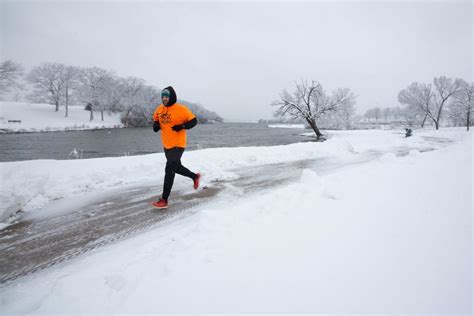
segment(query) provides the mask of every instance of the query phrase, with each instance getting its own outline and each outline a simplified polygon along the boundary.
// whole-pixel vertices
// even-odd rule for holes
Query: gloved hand
[[[185,128],[184,124],[179,124],[181,125],[176,125],[172,126],[172,130],[175,130],[173,131],[178,132]]]
[[[158,132],[161,128],[161,127],[158,121],[154,121],[153,127],[153,131],[156,132]]]

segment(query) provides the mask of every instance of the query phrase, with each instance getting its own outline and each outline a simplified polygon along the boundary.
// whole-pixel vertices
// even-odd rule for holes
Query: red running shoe
[[[152,207],[153,206],[158,209],[164,209],[168,208],[168,202],[161,198],[159,201],[152,203]]]
[[[197,176],[196,179],[193,180],[194,184],[194,188],[196,191],[199,187],[200,179],[201,176],[200,173],[197,173],[196,176]]]

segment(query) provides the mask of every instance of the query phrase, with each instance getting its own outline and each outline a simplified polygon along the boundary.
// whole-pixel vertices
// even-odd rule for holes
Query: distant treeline
[[[268,121],[260,120],[261,123],[288,123],[292,123],[304,121],[306,126],[311,128],[319,139],[324,136],[319,129],[351,129],[369,125],[383,123],[397,126],[402,125],[410,127],[418,125],[423,128],[427,124],[432,123],[437,130],[442,123],[453,126],[466,126],[468,131],[474,120],[474,83],[466,81],[460,78],[451,78],[443,76],[433,78],[432,83],[413,82],[406,88],[400,91],[398,95],[398,102],[403,106],[389,107],[374,107],[366,111],[365,115],[356,115],[355,111],[356,101],[356,95],[348,88],[338,88],[331,92],[326,91],[320,83],[316,80],[296,82],[292,91],[284,90],[280,93],[280,98],[271,103],[278,108],[274,113],[275,121]]]
[[[29,101],[37,103],[48,103],[54,105],[56,111],[63,107],[66,118],[68,114],[68,106],[74,104],[82,104],[90,113],[90,121],[94,120],[94,112],[99,112],[102,121],[105,113],[121,113],[121,121],[126,126],[145,126],[152,123],[152,115],[157,105],[161,104],[161,90],[151,85],[147,85],[144,79],[136,77],[120,77],[112,71],[96,67],[79,67],[56,63],[43,63],[34,67],[26,74],[20,64],[8,60],[0,63],[0,97],[16,89],[28,90],[26,97]],[[201,123],[224,121],[217,113],[206,110],[202,105],[182,100],[178,100],[190,108]]]

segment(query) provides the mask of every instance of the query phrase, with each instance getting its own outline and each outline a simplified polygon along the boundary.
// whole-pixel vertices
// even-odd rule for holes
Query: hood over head
[[[169,86],[165,88],[161,91],[166,90],[168,90],[170,95],[169,97],[169,101],[167,105],[168,107],[173,105],[177,102],[177,98],[176,93],[173,88],[172,86]]]

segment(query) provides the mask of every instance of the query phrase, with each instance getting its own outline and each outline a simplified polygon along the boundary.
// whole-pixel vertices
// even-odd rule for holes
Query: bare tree
[[[389,117],[392,113],[392,109],[389,107],[387,107],[382,110],[382,114],[384,118],[385,123],[387,123],[387,121]]]
[[[0,63],[0,96],[8,92],[13,88],[19,86],[18,80],[23,74],[23,69],[21,65],[9,60]]]
[[[392,109],[392,114],[394,121],[398,121],[399,117],[402,115],[402,111],[401,107],[397,106]]]
[[[449,99],[460,89],[461,82],[460,78],[455,80],[442,76],[434,79],[434,90],[431,84],[426,84],[415,82],[410,85],[399,93],[398,98],[400,103],[414,108],[424,115],[421,126],[423,127],[428,117],[434,122],[436,129],[440,129],[439,128],[442,117],[443,110]]]
[[[434,99],[433,103],[435,115],[431,117],[437,129],[439,129],[440,121],[442,117],[442,112],[444,107],[447,103],[449,99],[457,93],[461,87],[462,83],[462,79],[453,79],[442,76],[434,79],[434,84],[435,88]]]
[[[366,121],[370,121],[370,120],[372,117],[372,111],[369,109],[368,111],[367,109],[364,115],[365,120],[366,118]]]
[[[27,80],[32,83],[35,89],[36,89],[30,97],[35,101],[47,99],[48,102],[55,105],[55,111],[58,111],[62,96],[64,95],[64,91],[66,84],[64,73],[67,66],[56,63],[44,63],[39,66],[34,67],[27,76]]]
[[[461,79],[460,83],[460,87],[457,93],[454,94],[454,100],[450,106],[450,111],[451,115],[456,121],[460,120],[465,122],[468,132],[473,119],[474,101],[474,83],[468,83]]]
[[[314,131],[319,140],[323,135],[320,131],[317,125],[320,118],[329,113],[336,112],[345,106],[351,105],[355,105],[355,95],[347,88],[335,90],[330,96],[325,93],[321,84],[315,81],[303,81],[299,84],[295,82],[295,90],[291,94],[285,90],[281,94],[279,100],[272,102],[272,106],[278,106],[275,116],[284,117],[288,116],[294,119],[299,119],[303,118]]]
[[[365,114],[364,116],[370,121],[371,119],[375,119],[375,120],[377,123],[382,113],[381,109],[378,107],[373,107],[375,108],[368,109]]]
[[[463,111],[462,107],[459,106],[454,102],[450,104],[450,105],[447,109],[447,118],[448,118],[450,122],[450,126],[455,126],[453,127],[461,126],[465,126],[466,122],[463,117],[464,117]]]
[[[378,121],[382,113],[381,109],[379,107],[375,107],[374,109],[373,107],[373,116],[375,119],[378,124]]]
[[[421,127],[423,128],[426,121],[427,117],[433,118],[432,108],[432,104],[433,94],[431,84],[427,84],[414,82],[405,89],[399,92],[398,99],[400,103],[412,108],[408,111],[412,114],[415,112],[423,116]],[[406,114],[408,110],[404,109],[402,114],[406,120]]]

